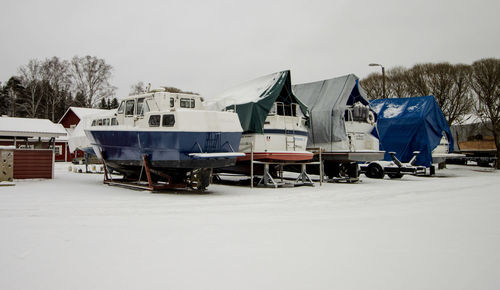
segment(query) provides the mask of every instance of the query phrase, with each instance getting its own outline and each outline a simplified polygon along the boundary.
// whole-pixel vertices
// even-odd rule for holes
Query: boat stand
[[[308,164],[301,164],[301,172],[295,181],[295,184],[299,184],[301,183],[305,185],[309,185],[314,186],[314,184],[311,178],[307,173],[306,170],[306,165]]]
[[[264,162],[254,161],[254,163],[259,163],[264,165],[264,170],[262,178],[259,181],[257,185],[258,186],[272,187],[277,188],[277,187],[285,185],[286,184],[282,181],[279,183],[274,180],[272,176],[269,172],[269,167],[270,163],[268,162]]]
[[[263,175],[256,186],[272,187],[276,188],[281,187],[290,187],[306,185],[309,186],[314,186],[314,183],[311,178],[306,171],[306,165],[316,165],[321,163],[319,162],[284,162],[256,161],[252,161],[253,164],[263,164],[264,168]],[[293,183],[285,183],[283,179],[283,168],[287,165],[301,165],[301,171],[299,175]],[[278,177],[282,180],[276,181],[270,173],[269,168],[270,165],[279,165]],[[322,181],[322,175],[320,179]]]
[[[176,189],[185,188],[188,186],[184,183],[172,183],[170,176],[156,171],[151,170],[148,164],[147,155],[143,155],[142,160],[143,164],[140,175],[138,180],[130,180],[126,178],[117,179],[113,179],[108,171],[106,163],[103,158],[102,160],[104,169],[104,179],[103,183],[108,185],[119,186],[127,188],[138,189],[153,191],[158,191],[168,189]],[[167,180],[167,182],[154,182],[151,176],[152,171],[157,175],[159,175]],[[146,173],[147,181],[142,181],[142,174],[143,170]]]

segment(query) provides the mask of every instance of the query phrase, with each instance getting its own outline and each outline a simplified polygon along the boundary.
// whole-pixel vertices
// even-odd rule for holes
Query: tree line
[[[57,122],[70,106],[85,107],[91,108],[96,107],[109,109],[118,107],[118,101],[114,96],[116,88],[109,83],[112,76],[112,67],[103,60],[97,57],[88,55],[83,57],[75,56],[70,60],[64,60],[55,56],[44,60],[32,59],[27,64],[20,67],[17,74],[11,77],[5,82],[0,84],[0,114],[14,117],[45,118]]]
[[[396,98],[433,95],[443,111],[449,125],[462,123],[468,114],[473,114],[480,118],[483,124],[493,135],[497,149],[497,156],[500,156],[500,59],[494,58],[484,58],[470,64],[430,63],[417,64],[410,68],[400,67],[395,67],[388,70],[385,75],[385,87],[386,95],[383,97],[383,90],[384,76],[380,73],[373,73],[362,79],[360,83],[371,99],[388,98]],[[500,163],[497,162],[497,168],[500,168]]]

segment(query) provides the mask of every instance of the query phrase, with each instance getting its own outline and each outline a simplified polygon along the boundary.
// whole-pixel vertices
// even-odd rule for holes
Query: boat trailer
[[[396,152],[389,152],[390,156],[391,154],[392,161],[375,161],[365,164],[360,165],[360,172],[365,174],[368,178],[382,179],[387,174],[390,178],[395,179],[402,178],[405,174],[416,175],[426,175],[426,166],[419,166],[415,165],[416,159],[420,151],[414,151],[412,159],[407,163],[402,162],[395,156]],[[435,173],[432,166],[429,174],[433,175]]]

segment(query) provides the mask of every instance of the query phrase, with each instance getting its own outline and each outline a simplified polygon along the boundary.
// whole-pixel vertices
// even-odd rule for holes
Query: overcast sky
[[[32,58],[43,59],[54,56],[69,60],[74,56],[92,55],[103,59],[114,68],[112,82],[118,89],[118,97],[127,96],[131,85],[139,81],[150,82],[152,87],[171,86],[200,93],[204,96],[209,97],[237,84],[273,72],[290,69],[293,83],[310,82],[352,73],[362,78],[381,68],[367,66],[374,61],[388,68],[400,65],[409,67],[416,63],[447,61],[453,63],[470,63],[481,58],[500,57],[500,0],[479,0],[473,1],[433,0],[407,1],[387,0],[271,1],[252,0],[242,1],[108,1],[102,0],[68,1],[45,1],[2,0],[0,4],[0,81],[5,82]]]

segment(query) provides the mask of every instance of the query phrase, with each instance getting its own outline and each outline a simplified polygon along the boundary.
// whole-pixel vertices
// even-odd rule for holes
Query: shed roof
[[[55,124],[47,119],[22,118],[12,117],[0,117],[0,136],[11,136],[34,137],[52,137],[65,136],[67,132],[61,124]]]
[[[101,109],[90,108],[76,107],[69,107],[65,113],[61,118],[59,121],[59,124],[65,118],[67,114],[71,111],[81,120],[86,116],[87,116],[102,112],[108,112],[111,110]]]

